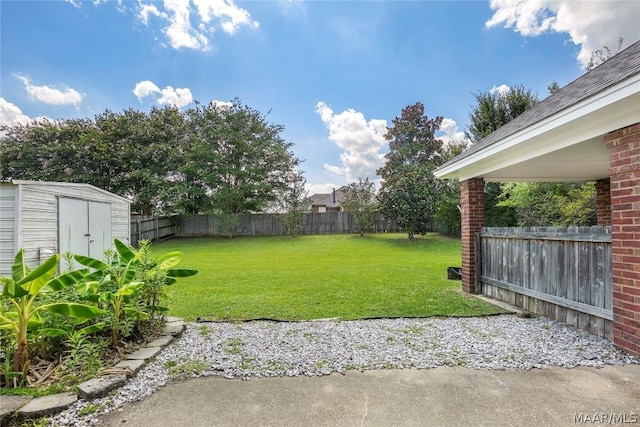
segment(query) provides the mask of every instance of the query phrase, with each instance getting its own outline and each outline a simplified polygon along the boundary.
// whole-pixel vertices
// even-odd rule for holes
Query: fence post
[[[475,293],[482,293],[482,241],[481,232],[474,233],[475,271]]]

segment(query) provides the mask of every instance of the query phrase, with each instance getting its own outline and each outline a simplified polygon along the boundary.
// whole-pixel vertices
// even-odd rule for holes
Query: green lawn
[[[171,310],[169,314],[191,320],[199,317],[210,319],[259,319],[303,320],[338,317],[345,319],[380,317],[468,316],[498,313],[499,309],[460,292],[461,282],[447,280],[447,267],[460,265],[460,241],[432,234],[410,242],[404,234],[379,234],[362,237],[350,235],[242,237],[232,239],[220,238],[194,238],[174,239],[151,246],[155,255],[179,249],[185,255],[179,267],[199,269],[197,276],[181,279],[168,289]]]

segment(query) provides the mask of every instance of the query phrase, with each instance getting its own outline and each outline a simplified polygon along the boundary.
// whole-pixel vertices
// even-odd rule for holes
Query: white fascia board
[[[602,135],[625,126],[640,121],[640,73],[627,79],[549,117],[531,125],[473,154],[434,172],[437,178],[464,180],[480,176],[505,166],[520,163],[528,158],[535,157],[531,150],[538,152],[538,155],[566,147],[598,135]],[[580,119],[598,112],[609,106],[625,100],[629,107],[626,115],[616,115],[608,120],[583,120],[579,127],[571,125]],[[515,148],[523,144],[531,146],[527,158],[523,157]],[[508,160],[493,157],[507,150],[511,151]]]

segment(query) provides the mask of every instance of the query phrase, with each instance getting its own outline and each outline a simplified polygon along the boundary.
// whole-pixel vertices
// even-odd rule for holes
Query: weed
[[[255,359],[254,358],[246,357],[248,358],[243,358],[242,362],[237,366],[241,369],[251,369],[255,367],[255,364],[253,363]]]
[[[420,326],[408,326],[402,331],[406,334],[412,333],[413,334],[418,335],[420,336],[424,334],[424,328]]]
[[[178,364],[177,362],[173,360],[168,360],[170,361],[165,362],[164,366],[167,368],[172,368],[177,366]]]
[[[322,359],[320,360],[315,362],[314,365],[314,369],[319,370],[324,368],[330,365],[332,363],[328,360],[326,359]]]
[[[206,325],[200,325],[197,330],[200,335],[204,337],[208,338],[212,332],[210,326]]]
[[[105,407],[101,405],[97,405],[90,402],[78,412],[79,417],[80,416],[84,416],[95,413],[96,412],[104,408]]]
[[[190,360],[182,364],[174,366],[170,368],[169,373],[169,377],[173,379],[183,378],[189,376],[198,376],[210,365],[204,361],[194,360]]]
[[[243,345],[242,340],[238,337],[235,337],[228,339],[225,343],[226,348],[225,349],[226,352],[233,355],[239,354],[241,353],[242,345]]]

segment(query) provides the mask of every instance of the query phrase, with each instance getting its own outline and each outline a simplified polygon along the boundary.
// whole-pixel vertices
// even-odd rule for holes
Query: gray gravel
[[[442,366],[454,366],[478,369],[538,369],[554,366],[570,368],[578,366],[595,367],[639,363],[638,359],[624,354],[615,348],[609,340],[597,337],[545,318],[525,319],[510,315],[475,318],[385,319],[354,321],[275,322],[261,321],[241,323],[190,323],[181,337],[159,354],[154,362],[147,365],[126,385],[109,397],[92,401],[100,410],[83,418],[77,415],[89,402],[81,401],[68,410],[51,419],[51,425],[96,425],[96,414],[113,411],[126,403],[141,400],[170,381],[182,378],[214,375],[248,380],[252,377],[295,376],[299,375],[318,376],[354,370],[415,368],[430,369]]]

